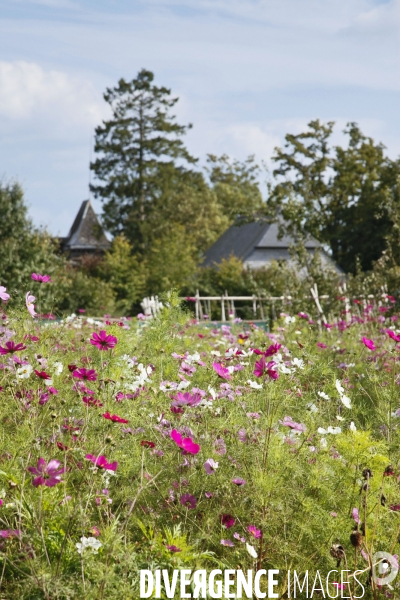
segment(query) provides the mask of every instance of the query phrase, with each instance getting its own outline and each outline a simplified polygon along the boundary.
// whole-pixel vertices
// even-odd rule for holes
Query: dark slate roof
[[[294,243],[294,239],[289,236],[283,236],[281,240],[278,237],[278,223],[269,223],[262,221],[256,221],[248,223],[232,225],[206,252],[203,266],[211,266],[215,263],[220,263],[222,259],[228,259],[232,254],[244,262],[250,256],[254,249],[258,248],[269,249],[287,249]],[[311,238],[305,243],[305,247],[309,249],[314,249],[321,246],[315,239]]]
[[[108,248],[111,245],[102,228],[95,212],[89,200],[84,200],[77,214],[67,238],[62,238],[62,245],[64,250],[71,251],[84,251],[103,250]]]

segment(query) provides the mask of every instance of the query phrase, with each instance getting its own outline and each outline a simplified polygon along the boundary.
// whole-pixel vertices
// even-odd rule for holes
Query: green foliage
[[[104,222],[109,230],[114,234],[124,233],[133,246],[135,251],[142,251],[148,248],[149,242],[143,227],[154,208],[157,200],[164,192],[170,180],[185,174],[186,170],[183,166],[178,166],[177,161],[193,164],[195,160],[184,147],[181,137],[188,128],[177,124],[169,112],[179,99],[171,97],[170,89],[154,86],[152,72],[142,69],[136,78],[130,82],[121,79],[116,87],[107,89],[104,98],[111,108],[113,116],[96,129],[95,151],[100,156],[90,165],[100,183],[91,187],[97,197],[104,201]]]
[[[363,272],[370,270],[374,261],[378,260],[388,245],[388,240],[399,215],[399,188],[400,160],[390,160],[385,154],[384,146],[363,135],[356,123],[350,123],[344,132],[348,137],[348,147],[337,146],[332,149],[329,145],[334,123],[322,124],[318,120],[309,122],[309,131],[297,135],[287,134],[285,149],[277,148],[273,160],[278,164],[273,173],[278,180],[271,185],[271,194],[268,202],[270,209],[278,209],[288,222],[287,229],[296,236],[313,235],[320,241],[329,245],[334,260],[347,272],[355,273],[358,255]]]
[[[368,563],[350,541],[350,533],[357,528],[351,509],[360,511],[363,551],[370,558],[378,549],[398,553],[398,528],[400,437],[398,394],[399,371],[395,343],[382,331],[377,304],[369,312],[368,317],[338,330],[320,332],[318,326],[295,317],[280,319],[273,334],[236,324],[222,332],[193,324],[181,307],[177,291],[162,296],[164,307],[156,318],[124,329],[113,325],[106,331],[119,339],[113,350],[101,351],[88,341],[100,325],[78,317],[44,326],[21,311],[9,311],[6,324],[16,342],[24,340],[27,347],[19,355],[34,368],[49,373],[58,395],[51,394],[34,372],[22,379],[18,365],[0,371],[1,398],[0,531],[19,530],[18,536],[0,538],[0,593],[5,599],[137,599],[139,569],[243,569],[280,569],[278,594],[285,598],[287,569],[325,574],[338,566],[331,554],[332,544],[341,543],[346,555],[338,569],[367,569]],[[166,380],[179,383],[183,361],[195,367],[185,391],[204,390],[204,401],[179,413],[169,411],[173,398],[162,390]],[[57,459],[65,470],[55,487],[34,487],[28,467],[37,464],[38,458]],[[256,356],[249,353],[250,348],[266,349],[272,341],[283,345],[272,357],[280,373],[278,380],[253,376]],[[84,392],[66,366],[71,363],[97,371],[97,381],[86,382],[101,407],[83,403]],[[200,444],[198,455],[183,455],[169,433],[175,428]],[[115,474],[96,468],[84,457],[89,453],[119,462]],[[228,381],[220,378],[211,365],[216,361],[236,368]],[[97,554],[90,548],[77,552],[82,538],[96,535],[100,545]],[[232,261],[222,266],[223,277],[236,279],[240,274],[239,265]],[[368,587],[365,598],[384,599],[386,588]],[[207,474],[203,463],[211,457],[219,464],[213,474]],[[378,351],[369,351],[360,341],[364,335],[374,340]],[[106,412],[124,417],[129,423],[115,423],[101,416]],[[351,409],[340,400],[337,378],[350,399]],[[193,509],[179,500],[188,492],[197,500]],[[236,346],[246,353],[227,359],[224,351]],[[221,524],[222,515],[231,515],[236,524],[228,529]],[[236,533],[253,547],[258,559],[253,559]],[[248,529],[251,524],[262,532],[262,537],[253,537]],[[296,430],[284,424],[289,415],[300,428]],[[135,396],[116,401],[117,392],[134,394]],[[242,487],[231,483],[237,477],[246,480]],[[119,250],[124,256],[124,239],[118,240]],[[386,302],[386,318],[394,312]],[[256,378],[259,388],[248,385]],[[367,571],[360,578],[366,584]]]

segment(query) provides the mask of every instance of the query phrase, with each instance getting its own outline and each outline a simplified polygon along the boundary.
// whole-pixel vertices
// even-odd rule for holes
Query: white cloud
[[[55,121],[61,128],[78,126],[86,123],[92,126],[100,121],[104,114],[104,109],[100,94],[94,88],[92,84],[81,77],[73,76],[59,70],[46,70],[36,63],[23,61],[8,62],[0,61],[0,116],[8,119],[28,121],[37,119],[44,120],[53,127]]]

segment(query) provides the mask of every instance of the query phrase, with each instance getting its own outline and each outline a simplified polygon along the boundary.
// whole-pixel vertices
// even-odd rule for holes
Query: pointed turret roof
[[[89,199],[84,200],[78,212],[68,235],[63,241],[63,248],[65,251],[80,252],[89,252],[105,250],[110,247],[110,242],[107,238]]]

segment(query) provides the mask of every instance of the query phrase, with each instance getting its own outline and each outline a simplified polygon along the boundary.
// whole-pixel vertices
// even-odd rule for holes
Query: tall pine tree
[[[104,223],[110,232],[115,235],[122,233],[128,238],[135,252],[143,252],[148,248],[151,241],[151,231],[148,225],[149,218],[157,208],[164,193],[175,181],[190,178],[191,174],[190,168],[196,161],[186,149],[181,139],[191,125],[184,126],[176,123],[175,117],[169,113],[179,99],[171,97],[171,91],[165,87],[158,87],[153,84],[154,74],[143,68],[136,78],[129,82],[121,79],[116,87],[107,89],[104,98],[112,109],[112,118],[95,129],[95,151],[98,155],[91,167],[99,183],[91,186],[92,192],[103,201]]]

